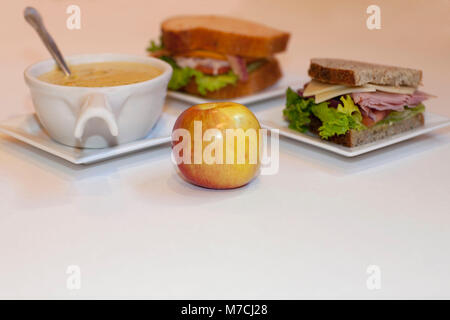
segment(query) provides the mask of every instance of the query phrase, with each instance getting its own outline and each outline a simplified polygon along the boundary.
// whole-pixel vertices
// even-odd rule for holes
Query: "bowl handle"
[[[76,139],[80,139],[83,135],[86,124],[90,119],[94,118],[98,118],[103,119],[108,126],[110,132],[112,136],[116,137],[118,134],[118,126],[114,114],[113,114],[106,98],[104,94],[100,93],[90,93],[84,103],[78,116],[75,126],[74,135]]]

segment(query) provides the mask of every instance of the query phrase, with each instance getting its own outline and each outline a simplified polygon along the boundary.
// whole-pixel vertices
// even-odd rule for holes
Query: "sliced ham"
[[[176,62],[181,68],[188,67],[198,70],[206,74],[213,75],[217,75],[229,72],[231,70],[229,62],[221,60],[209,58],[202,58],[192,57],[178,56],[174,58]]]
[[[369,127],[382,120],[393,110],[396,111],[404,111],[405,106],[410,107],[414,107],[423,101],[431,97],[431,95],[421,91],[416,90],[413,94],[401,94],[381,92],[379,91],[371,92],[351,93],[351,96],[355,104],[360,108],[363,118],[362,123]],[[327,101],[330,107],[336,108],[341,102],[339,96]],[[304,88],[298,90],[299,97],[304,97],[303,92],[307,84],[305,84]]]
[[[181,68],[188,67],[198,70],[206,74],[213,75],[218,75],[226,73],[232,70],[238,76],[241,81],[248,81],[248,74],[246,65],[246,61],[244,58],[237,56],[231,56],[227,55],[227,60],[193,56],[177,56],[174,58],[176,62]]]
[[[403,111],[405,106],[412,107],[416,106],[423,101],[430,97],[426,93],[419,91],[415,91],[412,95],[406,94],[402,94],[388,93],[377,91],[376,92],[372,92],[352,93],[352,97],[353,101],[361,107],[365,112],[368,108],[382,111],[387,110]]]
[[[248,74],[246,65],[246,61],[242,57],[236,56],[227,55],[227,58],[233,72],[238,75],[239,79],[242,81],[247,81],[248,79]]]
[[[412,94],[399,94],[376,91],[377,92],[352,93],[352,99],[361,109],[363,117],[363,122],[366,126],[370,126],[383,119],[388,115],[391,110],[398,111],[404,111],[404,106],[414,107],[431,96],[421,91],[416,91]]]

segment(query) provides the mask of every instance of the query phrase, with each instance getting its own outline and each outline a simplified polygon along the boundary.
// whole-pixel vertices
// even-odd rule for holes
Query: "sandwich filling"
[[[173,69],[173,74],[168,86],[169,90],[179,90],[188,85],[191,80],[194,79],[198,92],[202,95],[206,95],[208,91],[215,91],[229,85],[236,85],[238,81],[244,82],[248,80],[249,74],[257,69],[268,61],[265,59],[254,59],[237,56],[225,55],[214,52],[199,50],[174,54],[165,49],[161,39],[161,44],[156,44],[153,40],[147,50],[153,56],[161,59],[169,63]]]
[[[296,92],[289,87],[286,96],[286,107],[283,111],[283,115],[289,123],[289,128],[302,132],[308,131],[312,122],[320,121],[321,125],[318,130],[319,136],[323,139],[346,134],[350,130],[362,130],[382,124],[391,124],[412,117],[426,110],[422,102],[430,97],[430,95],[411,87],[393,87],[368,84],[364,86],[352,87],[341,85],[330,85],[313,80]]]

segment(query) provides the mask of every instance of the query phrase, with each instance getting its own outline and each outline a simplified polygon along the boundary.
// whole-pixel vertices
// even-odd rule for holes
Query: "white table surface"
[[[246,187],[227,191],[207,190],[187,184],[178,176],[170,158],[170,148],[166,145],[88,166],[77,166],[0,134],[0,298],[373,298],[450,298],[450,129],[446,129],[355,158],[349,159],[285,139],[280,140],[280,169],[277,175],[259,177]],[[160,20],[165,16],[187,12],[231,14],[265,22],[293,32],[289,52],[280,56],[285,68],[305,75],[310,56],[348,57],[423,68],[425,88],[439,97],[426,104],[430,110],[450,117],[448,88],[450,72],[449,1],[438,1],[396,4],[381,1],[383,29],[369,32],[365,27],[365,4],[323,2],[277,1],[277,15],[271,1],[230,1],[224,9],[222,1],[191,1],[189,6],[178,1],[165,1],[163,6],[154,6],[148,1],[77,1],[82,10],[82,30],[65,30],[65,9],[70,2],[40,1],[7,1],[0,12],[1,24],[11,26],[0,30],[2,71],[0,82],[2,97],[0,120],[32,111],[29,93],[22,79],[22,70],[34,61],[47,58],[47,54],[30,27],[22,21],[21,10],[30,3],[42,11],[48,27],[66,53],[113,51],[142,54],[148,39],[157,37]],[[81,268],[82,287],[78,290],[68,290],[66,269],[71,264]],[[381,290],[367,290],[368,265],[378,265],[381,271]],[[283,99],[275,99],[250,108],[257,114],[283,103]],[[168,108],[178,113],[187,106],[168,99]],[[308,32],[309,25],[320,19],[321,28]],[[347,33],[345,46],[336,36],[343,32]]]

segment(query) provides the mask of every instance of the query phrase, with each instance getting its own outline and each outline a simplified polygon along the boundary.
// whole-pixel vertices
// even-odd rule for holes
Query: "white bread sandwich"
[[[239,19],[221,16],[201,15],[194,16],[178,16],[167,19],[161,25],[161,44],[156,44],[153,40],[147,50],[154,56],[162,59],[171,64],[174,70],[169,86],[170,90],[182,91],[192,94],[214,99],[229,99],[256,93],[276,83],[282,75],[278,62],[274,55],[285,50],[289,39],[289,34],[264,25]]]
[[[302,88],[296,92],[290,88],[287,91],[286,107],[283,111],[284,118],[288,121],[290,128],[302,132],[309,131],[320,136],[320,138],[349,147],[353,147],[383,139],[424,125],[424,118],[423,113],[425,108],[422,102],[432,96],[417,89],[422,79],[422,71],[413,69],[347,60],[323,58],[311,59],[308,75],[313,79]]]

